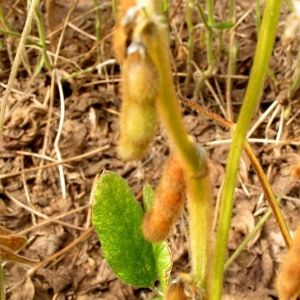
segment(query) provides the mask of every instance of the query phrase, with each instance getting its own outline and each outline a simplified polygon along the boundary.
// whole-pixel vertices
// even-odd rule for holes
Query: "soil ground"
[[[47,36],[47,54],[51,64],[55,65],[54,71],[49,71],[45,65],[36,74],[43,51],[33,43],[27,43],[8,105],[0,148],[1,208],[0,223],[10,230],[26,234],[28,242],[21,254],[42,262],[28,273],[28,267],[13,263],[6,263],[4,267],[8,284],[6,289],[7,299],[75,299],[86,300],[149,299],[155,295],[151,290],[134,288],[123,283],[113,273],[103,257],[99,240],[91,225],[91,193],[94,181],[104,169],[116,172],[124,177],[136,195],[140,195],[144,183],[149,182],[154,188],[159,180],[161,166],[168,156],[169,146],[163,131],[159,130],[147,154],[141,161],[125,162],[119,159],[116,152],[119,133],[118,117],[121,101],[120,84],[120,71],[112,50],[112,38],[114,19],[111,3],[99,0],[102,23],[98,43],[96,35],[96,13],[92,1],[83,0],[45,1],[42,7],[42,18]],[[276,195],[285,190],[281,204],[283,215],[292,233],[299,223],[299,184],[289,174],[292,167],[299,162],[299,91],[289,97],[289,89],[297,73],[297,39],[287,47],[283,47],[282,38],[288,13],[287,7],[283,7],[269,72],[259,106],[252,122],[249,140],[266,173]],[[255,1],[236,1],[236,26],[231,30],[224,30],[222,37],[215,31],[213,47],[215,51],[222,45],[215,67],[210,77],[204,81],[196,100],[205,107],[224,117],[228,117],[226,94],[226,80],[228,76],[228,58],[234,48],[230,43],[230,36],[234,33],[234,45],[238,51],[230,96],[233,120],[237,119],[247,84],[257,40]],[[225,273],[224,299],[277,299],[274,283],[279,264],[285,252],[285,246],[275,221],[272,216]],[[176,90],[187,97],[192,97],[197,82],[208,66],[204,37],[205,29],[196,9],[191,17],[195,28],[195,46],[191,66],[192,77],[187,80],[187,45],[189,37],[186,21],[186,3],[174,0],[170,12],[170,41]],[[247,158],[243,155],[236,189],[236,197],[228,247],[228,256],[232,253],[268,209],[258,179]],[[187,130],[206,150],[209,156],[215,201],[223,181],[230,142],[230,133],[187,107],[181,107]],[[174,264],[171,277],[175,278],[179,272],[189,272],[186,211],[177,223],[169,241]],[[19,38],[1,32],[0,37],[0,95],[4,94]],[[25,1],[3,1],[2,5],[8,25],[0,22],[0,28],[21,33],[26,17]],[[227,1],[215,1],[215,20],[221,22],[228,18]],[[35,21],[30,35],[30,41],[38,41],[37,27]],[[203,1],[198,3],[205,10]],[[60,159],[65,163],[58,166]]]

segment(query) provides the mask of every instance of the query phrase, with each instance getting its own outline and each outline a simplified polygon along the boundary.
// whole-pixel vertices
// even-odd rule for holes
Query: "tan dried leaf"
[[[32,260],[22,256],[18,255],[8,248],[2,245],[0,245],[0,256],[3,261],[12,261],[29,265],[33,265],[37,263],[39,261],[35,260]]]
[[[35,293],[35,289],[30,276],[26,276],[23,281],[18,284],[13,290],[13,299],[24,300],[33,300],[34,298]]]
[[[273,261],[270,255],[269,243],[265,240],[261,240],[262,252],[262,267],[263,273],[261,282],[262,286],[268,286],[272,278],[273,274],[273,270],[274,266]]]

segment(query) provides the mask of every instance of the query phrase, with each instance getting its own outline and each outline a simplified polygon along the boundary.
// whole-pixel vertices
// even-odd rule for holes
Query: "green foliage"
[[[101,247],[104,255],[107,261],[118,277],[127,283],[135,286],[146,287],[152,287],[156,278],[156,267],[154,255],[151,244],[144,239],[141,229],[143,214],[142,208],[134,198],[133,194],[122,177],[112,172],[106,172],[99,177],[94,194],[95,200],[93,206],[93,214],[92,221],[101,242]]]
[[[235,23],[230,21],[226,22],[214,24],[210,26],[211,28],[220,29],[230,29],[234,27]]]
[[[124,179],[120,176],[112,172],[106,172],[100,176],[96,186],[94,194],[93,215],[92,221],[101,242],[101,247],[104,255],[113,270],[119,278],[125,282],[135,286],[144,287],[153,287],[155,280],[160,277],[162,289],[165,290],[167,285],[169,271],[171,267],[171,263],[170,254],[166,242],[153,244],[146,241],[143,236],[141,228],[144,214],[140,204],[136,201],[132,192]],[[144,190],[145,205],[148,209],[153,201],[153,190],[147,185]]]

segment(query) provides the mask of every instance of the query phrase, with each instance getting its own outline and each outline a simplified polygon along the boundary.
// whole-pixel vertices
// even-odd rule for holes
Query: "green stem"
[[[0,29],[0,33],[5,35],[9,35],[11,36],[20,38],[21,36],[21,34],[20,33],[8,30],[6,30]],[[27,44],[34,45],[40,48],[42,48],[42,45],[41,44],[30,39],[26,38],[26,41],[25,41]]]
[[[11,29],[10,25],[4,13],[3,5],[0,2],[0,20],[2,23],[4,28],[8,30],[12,30]]]
[[[94,8],[95,6],[96,20],[96,32],[97,44],[101,44],[100,43],[102,36],[102,29],[101,31],[102,25],[102,12],[100,9],[98,2],[98,0],[93,0]],[[97,54],[98,58],[97,61],[100,61],[101,56],[101,52],[99,47],[97,47]]]
[[[256,22],[256,27],[257,37],[259,32],[260,31],[261,21],[261,17],[260,4],[260,0],[256,0],[255,18]]]
[[[189,35],[187,49],[188,47],[187,64],[187,72],[186,70],[187,75],[185,81],[185,91],[189,90],[188,89],[188,86],[190,82],[190,79],[192,75],[191,61],[192,61],[194,49],[194,26],[192,21],[193,5],[194,1],[192,0],[188,0],[186,6],[187,4],[186,11],[186,19],[188,31]]]
[[[245,97],[238,120],[236,128],[233,135],[233,141],[230,150],[226,169],[226,173],[222,198],[219,223],[216,242],[218,246],[215,249],[214,263],[211,283],[210,288],[211,300],[217,300],[221,299],[222,293],[223,277],[225,256],[232,213],[235,185],[241,152],[248,128],[252,117],[260,97],[269,63],[274,42],[281,4],[281,0],[268,0],[266,4],[263,18],[253,65]]]
[[[294,8],[293,3],[289,0],[285,0],[286,3],[290,11],[294,12]]]
[[[208,22],[209,29],[207,33],[207,57],[209,65],[210,66],[214,65],[215,59],[215,57],[213,51],[213,46],[212,48],[213,42],[213,32],[212,28],[215,24],[214,15],[213,4],[213,0],[206,0],[206,5],[208,13],[207,20],[207,24]]]
[[[206,46],[207,56],[208,66],[207,70],[204,71],[203,74],[202,78],[197,81],[195,85],[194,93],[193,97],[195,100],[198,96],[198,93],[201,88],[203,83],[211,74],[214,69],[215,61],[215,55],[213,51],[213,30],[212,28],[215,24],[214,17],[213,4],[213,0],[206,0],[206,5],[208,13],[207,16],[207,20],[204,14],[200,5],[196,3],[196,6],[207,30],[206,37]]]
[[[229,19],[232,20],[234,19],[235,5],[235,0],[230,0],[229,3]]]
[[[115,22],[117,19],[118,21],[118,7],[117,0],[112,0],[112,8]]]
[[[155,35],[156,39],[155,41],[154,38],[150,41],[145,43],[147,46],[148,52],[152,59],[159,73],[160,83],[161,89],[160,87],[158,98],[159,100],[157,104],[159,112],[166,128],[172,143],[179,151],[186,162],[188,168],[194,176],[198,173],[201,168],[198,152],[193,144],[189,139],[186,133],[176,98],[176,94],[174,89],[168,49],[166,43],[166,34],[163,28],[155,23],[153,23],[153,31],[156,31]]]
[[[36,7],[35,13],[37,22],[37,26],[41,43],[42,45],[42,56],[44,60],[46,66],[48,70],[48,71],[52,71],[52,66],[48,57],[47,52],[47,48],[46,37],[41,13],[39,9],[37,8]]]
[[[197,285],[205,289],[208,270],[208,259],[210,247],[210,241],[211,217],[210,213],[211,201],[211,193],[210,184],[206,170],[206,160],[202,158],[198,151],[187,135],[182,119],[174,88],[169,56],[165,27],[154,22],[149,25],[147,32],[152,32],[145,42],[148,52],[154,63],[159,74],[160,82],[160,86],[157,103],[158,112],[160,113],[161,118],[174,150],[178,153],[181,158],[186,169],[187,177],[190,233],[191,247],[190,252],[192,264],[192,275]],[[205,175],[201,177],[201,172]]]

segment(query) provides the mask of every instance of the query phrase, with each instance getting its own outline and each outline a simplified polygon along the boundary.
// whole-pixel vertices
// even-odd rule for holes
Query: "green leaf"
[[[35,76],[38,76],[41,72],[45,62],[45,56],[43,53],[39,60],[39,62],[35,71]]]
[[[235,23],[231,21],[226,22],[220,23],[219,23],[211,25],[210,26],[211,28],[218,29],[229,29],[234,27]]]
[[[132,192],[123,178],[116,174],[111,172],[105,172],[98,180],[94,193],[94,202],[92,208],[92,221],[101,242],[101,247],[104,255],[107,261],[113,270],[120,279],[129,284],[140,287],[149,287],[153,286],[157,276],[154,254],[152,249],[152,245],[144,239],[141,228],[143,217],[143,212],[140,204],[136,201]]]
[[[172,261],[171,254],[170,250],[166,241],[158,243],[153,243],[153,250],[155,258],[156,263],[156,267],[162,290],[163,291],[165,292],[167,288],[171,270],[172,266]],[[146,211],[148,211],[153,204],[154,200],[154,192],[150,185],[146,184],[144,187],[143,192],[143,200],[144,206]]]

